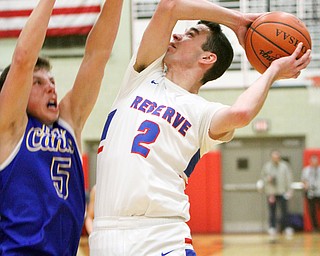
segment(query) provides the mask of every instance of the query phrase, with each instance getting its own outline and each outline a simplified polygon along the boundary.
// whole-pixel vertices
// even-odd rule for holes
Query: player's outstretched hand
[[[300,42],[294,52],[289,56],[283,57],[273,61],[268,69],[273,70],[275,70],[277,74],[276,75],[275,80],[294,78],[296,78],[300,75],[301,71],[302,70],[306,68],[309,64],[311,60],[311,50],[309,49],[302,57],[298,58],[298,56],[302,50],[303,44]]]

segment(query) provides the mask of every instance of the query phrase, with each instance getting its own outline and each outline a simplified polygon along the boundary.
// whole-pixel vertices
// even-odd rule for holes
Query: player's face
[[[186,30],[184,34],[173,34],[173,39],[169,44],[167,52],[165,56],[164,61],[168,66],[177,64],[178,65],[183,65],[190,66],[197,65],[198,59],[202,57],[203,52],[202,45],[206,42],[209,31],[209,28],[203,24],[199,24]]]
[[[27,112],[31,115],[35,117],[44,123],[50,125],[58,119],[59,114],[59,110],[57,100],[57,95],[56,91],[54,78],[52,77],[51,73],[44,69],[34,70],[33,77],[33,85],[31,91],[27,108]]]

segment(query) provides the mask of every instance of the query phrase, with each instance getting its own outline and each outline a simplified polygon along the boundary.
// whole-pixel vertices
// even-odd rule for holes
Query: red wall
[[[87,154],[83,154],[82,157],[82,162],[84,175],[84,179],[85,191],[88,192],[89,192],[89,158]]]
[[[304,199],[304,218],[303,216],[304,222],[304,230],[307,231],[311,231],[312,229],[311,220],[309,216],[309,213],[307,201],[308,200]],[[309,164],[309,160],[311,155],[318,155],[320,158],[320,149],[306,149],[304,152],[303,161],[303,165],[306,166]],[[320,213],[318,210],[318,221],[320,224]]]
[[[207,154],[202,157],[196,166],[190,178],[186,189],[186,193],[189,197],[190,201],[190,212],[191,218],[188,224],[192,233],[222,233],[222,203],[221,158],[221,153],[217,151],[207,153]]]

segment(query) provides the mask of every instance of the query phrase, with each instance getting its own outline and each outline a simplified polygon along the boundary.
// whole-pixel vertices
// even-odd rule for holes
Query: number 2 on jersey
[[[142,132],[137,135],[136,135],[133,141],[131,152],[139,154],[146,158],[148,155],[150,151],[150,149],[145,145],[150,144],[151,144],[155,142],[160,132],[160,128],[159,128],[158,124],[155,123],[148,120],[143,121],[137,131]]]

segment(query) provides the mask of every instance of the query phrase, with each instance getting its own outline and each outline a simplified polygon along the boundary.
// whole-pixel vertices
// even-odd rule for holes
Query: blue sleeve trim
[[[191,159],[185,171],[183,172],[188,176],[186,177],[190,177],[190,176],[199,160],[200,160],[200,148],[194,155]]]

